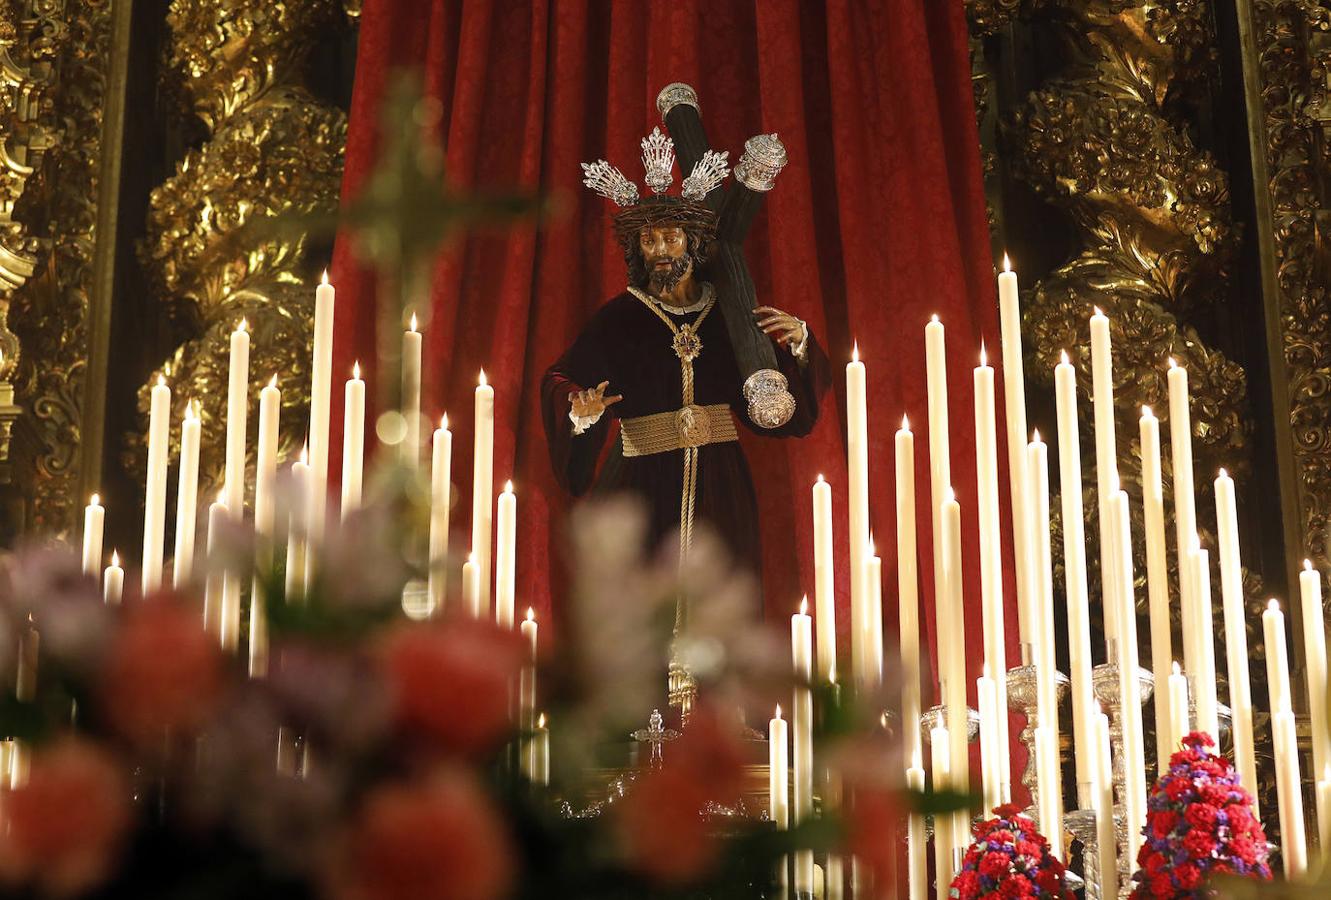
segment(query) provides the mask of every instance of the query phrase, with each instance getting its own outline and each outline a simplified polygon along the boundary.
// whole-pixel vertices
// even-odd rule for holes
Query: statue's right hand
[[[576,392],[570,396],[573,415],[580,417],[597,417],[606,409],[623,399],[622,395],[605,396],[605,391],[608,386],[608,381],[604,381],[595,387]]]

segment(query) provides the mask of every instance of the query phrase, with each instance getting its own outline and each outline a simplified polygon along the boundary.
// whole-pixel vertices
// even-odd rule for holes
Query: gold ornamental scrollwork
[[[1129,491],[1140,496],[1138,422],[1143,405],[1164,412],[1168,404],[1166,373],[1171,359],[1188,370],[1201,541],[1214,549],[1209,517],[1210,474],[1223,467],[1240,476],[1251,467],[1251,435],[1245,370],[1205,340],[1193,324],[1197,313],[1226,300],[1240,237],[1231,212],[1228,176],[1212,155],[1195,144],[1179,112],[1207,81],[1215,61],[1211,3],[1200,0],[1052,0],[1031,6],[1062,40],[1068,64],[1063,71],[1031,93],[1006,123],[1003,135],[1012,173],[1060,211],[1075,228],[1081,248],[1022,295],[1028,378],[1048,383],[1062,350],[1070,352],[1085,399],[1078,408],[1090,427],[1089,315],[1098,306],[1109,316],[1113,348],[1118,470]],[[1139,605],[1146,599],[1140,510],[1134,506]],[[1244,588],[1250,607],[1260,602],[1261,580],[1245,572]],[[1166,513],[1172,517],[1170,454],[1164,454]],[[1094,479],[1088,479],[1084,508],[1097,509]],[[1178,584],[1178,564],[1169,542],[1170,583]],[[1250,634],[1251,645],[1260,653],[1260,635]]]
[[[1326,462],[1331,448],[1331,197],[1325,177],[1331,166],[1331,100],[1328,96],[1328,75],[1331,71],[1331,7],[1313,0],[1253,0],[1251,7],[1257,47],[1261,110],[1265,127],[1265,149],[1279,315],[1278,324],[1288,382],[1289,424],[1288,442],[1292,445],[1302,555],[1314,559],[1324,572],[1331,563],[1331,468]]]
[[[24,410],[20,424],[28,448],[23,465],[23,502],[29,509],[28,529],[56,535],[68,534],[76,521],[79,451],[86,408],[87,364],[94,254],[97,241],[98,174],[102,162],[104,109],[110,78],[112,4],[109,0],[11,0],[0,5],[0,193],[0,353],[0,380],[14,382],[15,400]]]
[[[307,411],[313,300],[304,239],[245,228],[256,221],[283,213],[333,209],[337,204],[346,138],[346,114],[312,95],[299,83],[308,49],[346,13],[334,0],[291,0],[270,4],[236,4],[227,0],[174,0],[166,19],[172,35],[165,78],[185,94],[190,108],[208,129],[208,138],[181,160],[174,175],[151,193],[148,234],[138,251],[155,293],[180,321],[195,323],[195,331],[138,390],[139,417],[146,422],[149,388],[160,372],[172,385],[177,418],[191,399],[199,403],[205,433],[219,434],[224,422],[230,333],[244,317],[252,334],[251,397],[257,404],[258,389],[277,373],[284,393],[279,453],[291,457],[301,444]],[[220,441],[202,446],[200,470],[203,489],[220,484],[223,461]],[[124,463],[136,471],[143,466],[142,433],[129,435]]]

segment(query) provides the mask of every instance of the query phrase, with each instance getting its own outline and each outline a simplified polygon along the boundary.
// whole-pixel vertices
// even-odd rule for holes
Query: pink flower
[[[72,896],[96,887],[110,875],[132,817],[129,785],[113,759],[97,747],[78,738],[68,738],[36,754],[26,785],[0,793],[0,815],[8,825],[0,834],[0,878],[9,883],[35,885],[43,892],[58,896]]]
[[[491,801],[468,773],[448,770],[423,783],[388,785],[367,795],[359,817],[345,837],[342,852],[330,878],[330,894],[338,900],[495,900],[506,895],[514,876],[515,860],[510,838]]]
[[[520,670],[524,657],[523,645],[516,632],[500,629],[492,623],[467,619],[456,619],[441,623],[402,626],[389,635],[384,644],[381,658],[386,680],[393,695],[397,719],[404,728],[441,743],[445,748],[465,754],[485,753],[499,744],[511,728],[508,711],[509,686]]]
[[[99,687],[100,705],[111,726],[128,738],[142,744],[160,742],[168,729],[190,730],[202,724],[214,708],[222,689],[222,662],[219,651],[204,630],[198,615],[173,598],[160,596],[126,607],[123,624],[116,632],[103,665]]]

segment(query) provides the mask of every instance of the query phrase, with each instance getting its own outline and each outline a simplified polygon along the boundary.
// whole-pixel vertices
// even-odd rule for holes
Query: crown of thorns
[[[582,163],[584,185],[622,208],[614,217],[615,233],[621,244],[632,242],[643,227],[676,226],[697,232],[709,239],[716,231],[716,214],[701,201],[728,175],[728,152],[707,150],[682,183],[680,197],[665,194],[672,184],[675,158],[673,140],[657,128],[641,142],[646,184],[654,195],[642,201],[636,185],[625,177],[621,171],[603,159],[590,163]]]

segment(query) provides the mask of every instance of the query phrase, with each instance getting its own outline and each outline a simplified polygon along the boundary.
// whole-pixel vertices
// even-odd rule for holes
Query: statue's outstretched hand
[[[779,344],[785,346],[790,345],[801,346],[807,337],[805,324],[798,318],[784,311],[768,306],[759,306],[752,309],[759,328]]]
[[[623,399],[622,395],[605,396],[605,391],[608,386],[608,381],[604,381],[595,387],[576,392],[570,396],[572,407],[572,414],[578,417],[598,417],[606,409]]]

